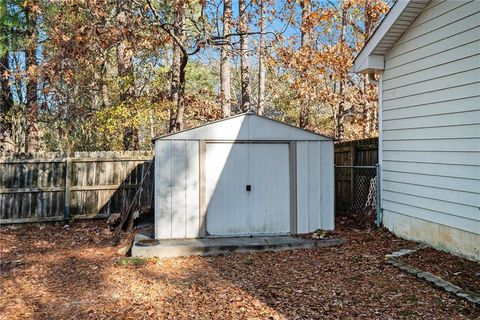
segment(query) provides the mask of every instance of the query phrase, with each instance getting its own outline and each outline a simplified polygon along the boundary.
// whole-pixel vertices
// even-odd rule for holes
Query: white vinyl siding
[[[383,113],[382,140],[383,157],[382,180],[382,204],[385,215],[412,217],[480,235],[480,24],[480,1],[431,1],[385,56],[385,67],[382,78]]]

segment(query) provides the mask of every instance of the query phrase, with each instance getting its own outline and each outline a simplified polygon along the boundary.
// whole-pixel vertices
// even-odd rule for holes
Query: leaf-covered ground
[[[456,256],[431,248],[425,248],[414,253],[401,258],[401,260],[417,268],[431,273],[467,290],[480,294],[480,262],[472,261]]]
[[[141,319],[160,318],[179,319],[186,318],[209,319],[334,319],[356,318],[375,319],[474,319],[480,317],[480,312],[471,305],[412,277],[385,263],[383,255],[398,249],[415,245],[393,237],[385,231],[357,231],[340,226],[333,236],[346,239],[347,243],[339,247],[312,249],[270,253],[240,254],[207,258],[195,257],[152,261],[140,266],[124,266],[119,264],[117,250],[109,245],[110,234],[105,230],[103,221],[75,223],[69,230],[57,226],[27,226],[0,230],[0,319]]]

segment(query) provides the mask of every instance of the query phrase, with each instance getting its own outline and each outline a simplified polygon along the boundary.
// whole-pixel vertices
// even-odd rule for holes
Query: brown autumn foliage
[[[401,258],[401,260],[411,265],[424,271],[429,272],[464,289],[475,293],[480,294],[480,262],[469,260],[430,248],[425,248]]]
[[[376,121],[377,103],[376,86],[363,76],[352,75],[349,71],[352,66],[354,58],[371,34],[373,26],[377,26],[382,16],[388,11],[389,7],[385,1],[344,1],[338,3],[335,8],[330,5],[320,6],[310,10],[302,19],[299,26],[303,39],[300,43],[297,35],[292,36],[282,45],[277,46],[275,54],[270,61],[272,68],[280,64],[286,71],[282,76],[288,79],[289,87],[295,93],[293,103],[290,107],[297,121],[297,125],[325,133],[334,136],[340,140],[358,138],[371,136],[376,134]],[[318,125],[318,116],[331,120],[334,124],[326,128]],[[358,26],[360,21],[364,24],[364,28]],[[305,5],[308,1],[301,1]]]
[[[15,152],[43,150],[110,150],[140,148],[151,148],[150,140],[152,136],[218,118],[222,115],[241,112],[247,103],[253,111],[259,107],[265,115],[343,140],[376,136],[376,86],[369,78],[349,73],[353,60],[389,8],[387,0],[331,1],[310,0],[256,1],[247,6],[242,28],[239,28],[238,10],[234,10],[226,33],[222,31],[223,0],[208,2],[183,1],[69,0],[3,0],[0,4],[1,13],[0,62],[2,107],[0,111],[1,149]],[[228,60],[228,73],[220,75],[220,55]],[[228,103],[222,100],[223,94],[230,96]],[[187,65],[178,69],[178,60]],[[244,63],[243,73],[240,67],[240,59]]]

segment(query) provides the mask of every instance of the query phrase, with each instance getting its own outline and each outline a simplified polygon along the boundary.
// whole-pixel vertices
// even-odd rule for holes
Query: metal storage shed
[[[310,232],[320,229],[334,229],[334,182],[333,143],[330,138],[251,113],[246,113],[180,132],[156,138],[155,143],[155,237],[159,239],[188,238],[200,238],[212,236],[231,236],[293,234]]]

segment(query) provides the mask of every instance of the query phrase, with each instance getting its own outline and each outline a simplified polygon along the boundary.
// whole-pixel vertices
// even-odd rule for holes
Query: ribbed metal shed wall
[[[214,197],[207,193],[206,168],[210,168],[206,162],[208,145],[221,144],[233,145],[244,144],[257,144],[257,150],[265,150],[265,156],[269,151],[269,145],[285,144],[288,148],[287,154],[289,167],[288,172],[278,173],[288,175],[290,197],[288,203],[290,234],[310,232],[319,229],[334,229],[334,190],[333,143],[329,138],[253,114],[243,114],[200,127],[155,139],[155,236],[160,239],[183,238],[199,238],[209,236],[207,221],[210,202]],[[281,192],[273,185],[270,193],[264,188],[265,199],[274,197]],[[228,211],[233,208],[225,208],[225,224],[234,223],[228,220]],[[257,203],[257,207],[269,209],[267,204]],[[257,218],[262,212],[252,213],[250,218]],[[271,166],[277,166],[276,161],[268,161]],[[215,219],[221,219],[222,215],[215,214]],[[219,168],[221,174],[228,169],[223,168]],[[232,180],[232,185],[241,182]],[[254,192],[258,191],[253,184]],[[232,161],[228,157],[224,161]],[[215,221],[217,225],[223,221]],[[239,190],[238,196],[243,197]]]

